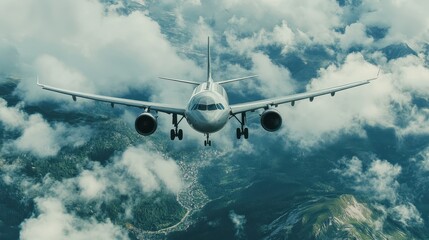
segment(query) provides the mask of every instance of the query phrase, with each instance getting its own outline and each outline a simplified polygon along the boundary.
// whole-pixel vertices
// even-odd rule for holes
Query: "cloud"
[[[13,142],[13,144],[17,150],[26,152],[30,152],[39,157],[44,157],[53,156],[57,154],[61,147],[56,141],[54,137],[55,132],[43,118],[39,115],[33,115],[29,117],[27,126],[24,130],[22,135],[18,139]]]
[[[0,123],[4,125],[7,131],[16,131],[20,133],[19,137],[15,139],[11,139],[5,143],[2,147],[4,151],[18,150],[16,151],[28,152],[38,157],[48,157],[55,156],[63,147],[68,146],[79,147],[88,141],[92,131],[87,127],[82,126],[77,127],[62,123],[58,123],[50,124],[39,114],[28,115],[21,110],[22,103],[14,107],[8,107],[5,100],[0,97]]]
[[[235,230],[235,236],[241,239],[245,237],[244,228],[247,221],[245,216],[236,214],[232,209],[229,214],[229,216],[234,226]]]
[[[353,186],[354,189],[363,193],[374,200],[381,201],[387,200],[391,203],[395,203],[399,197],[397,192],[399,185],[397,178],[401,172],[401,167],[398,165],[393,165],[387,161],[376,159],[372,161],[366,170],[363,167],[362,161],[356,157],[351,158],[353,159],[344,159],[345,168],[341,175],[352,179],[355,183]]]
[[[413,156],[410,160],[416,163],[420,170],[421,170],[424,172],[429,172],[429,147],[428,147],[419,152],[414,158]]]
[[[73,1],[69,0],[60,3],[51,0],[35,1],[29,1],[23,4],[7,0],[0,4],[0,12],[7,20],[0,24],[0,30],[6,43],[15,48],[18,53],[23,76],[17,91],[29,104],[50,99],[61,99],[58,95],[40,90],[34,83],[37,74],[43,83],[79,91],[100,93],[117,96],[125,95],[132,90],[141,90],[151,85],[155,86],[158,93],[154,92],[153,97],[158,100],[158,96],[162,96],[162,100],[166,102],[184,102],[180,91],[171,91],[175,89],[182,89],[182,85],[172,85],[168,87],[158,85],[157,76],[161,75],[174,76],[185,78],[197,79],[204,74],[193,62],[178,56],[175,49],[165,38],[161,32],[159,24],[154,21],[143,12],[135,11],[126,16],[118,14],[115,10],[108,7],[97,1],[87,1],[83,0]],[[58,15],[65,10],[67,8],[67,14]],[[16,12],[11,16],[10,11]]]
[[[277,66],[271,62],[270,58],[266,55],[261,53],[252,53],[253,70],[255,74],[259,74],[259,77],[261,86],[255,87],[250,86],[249,89],[256,89],[262,96],[267,97],[272,97],[281,95],[285,95],[294,91],[296,87],[292,79],[289,71],[283,67]],[[250,82],[254,84],[254,81]]]
[[[391,211],[395,220],[396,220],[407,226],[418,225],[423,223],[423,220],[420,213],[414,205],[410,203],[406,203],[404,204],[398,205],[392,208]]]
[[[362,47],[369,46],[373,41],[373,39],[369,38],[366,33],[366,26],[361,23],[353,23],[353,24],[346,26],[344,35],[340,35],[340,45],[342,49],[347,50],[352,47]]]
[[[421,163],[422,168],[426,171],[429,171],[429,149],[428,149],[423,153],[422,154],[424,160]]]
[[[79,147],[89,140],[90,133],[90,129],[86,127],[71,127],[61,123],[54,124],[52,126],[43,119],[41,115],[37,114],[29,115],[25,122],[21,136],[9,145],[20,151],[29,152],[39,157],[48,157],[57,155],[61,148],[67,146]]]
[[[97,162],[91,164],[91,169],[83,170],[75,180],[74,180],[80,191],[80,196],[87,200],[110,201],[120,195],[131,195],[143,193],[147,195],[158,192],[177,194],[186,186],[179,166],[173,159],[167,158],[160,153],[150,150],[150,146],[143,145],[135,147],[133,146],[128,147],[125,151],[115,157],[112,162],[103,167]]]
[[[130,147],[123,152],[114,157],[104,166],[97,162],[88,161],[85,165],[86,169],[81,171],[77,176],[59,180],[52,178],[48,174],[39,182],[23,174],[22,162],[5,163],[2,169],[3,181],[9,185],[14,186],[22,193],[22,201],[34,201],[36,209],[33,215],[24,221],[21,225],[21,239],[88,239],[128,239],[126,229],[122,226],[112,223],[116,221],[128,221],[135,220],[134,212],[137,207],[141,207],[141,198],[151,197],[153,193],[172,194],[178,194],[186,186],[179,166],[173,159],[167,158],[161,153],[157,152],[149,145]],[[112,221],[107,217],[104,207],[110,204],[118,204],[119,198],[121,203],[117,206],[120,210]],[[88,216],[87,211],[92,212]]]
[[[284,116],[285,125],[281,131],[287,136],[287,142],[293,141],[303,148],[311,148],[325,142],[335,141],[341,134],[350,133],[365,136],[365,132],[362,128],[362,124],[377,125],[390,125],[392,117],[389,107],[390,101],[391,87],[387,81],[382,78],[367,85],[337,93],[333,99],[329,96],[316,97],[311,104],[308,100],[298,101],[294,107],[288,106],[283,106],[279,108]],[[307,86],[307,91],[322,89],[351,82],[370,78],[376,74],[377,70],[376,66],[366,62],[361,54],[356,53],[348,55],[344,64],[339,67],[335,65],[331,65],[326,69],[319,69],[319,78],[314,78]]]
[[[177,164],[171,159],[166,159],[160,155],[152,152],[145,151],[144,149],[135,147],[129,147],[122,155],[118,163],[123,166],[129,173],[129,174],[137,179],[143,191],[147,193],[152,191],[159,190],[163,187],[174,193],[178,193],[183,187],[183,183],[180,174],[180,170]]]
[[[82,171],[78,179],[78,184],[81,190],[81,194],[84,198],[89,199],[93,199],[101,195],[101,193],[105,191],[107,186],[106,179],[102,177],[98,176],[100,175],[93,171],[83,170],[85,171]]]
[[[129,239],[126,231],[113,224],[108,220],[104,222],[98,222],[94,219],[82,219],[72,214],[67,212],[63,204],[60,200],[53,198],[36,198],[35,201],[38,212],[38,216],[27,219],[21,225],[20,239],[29,239],[33,240],[42,239],[51,240],[58,239],[69,239],[73,240],[88,239]]]
[[[0,98],[0,121],[6,128],[7,129],[15,129],[23,126],[25,122],[24,118],[25,114],[20,109],[7,106],[7,102],[2,98]]]
[[[344,166],[342,168],[334,170],[347,181],[347,185],[354,189],[356,191],[375,202],[385,202],[389,203],[381,206],[376,203],[376,207],[381,208],[385,214],[390,214],[391,217],[397,221],[409,226],[422,224],[423,220],[420,213],[414,205],[414,204],[406,200],[399,190],[400,184],[398,178],[402,170],[401,166],[392,164],[386,160],[374,159],[368,164],[364,164],[359,158],[355,157],[349,159],[343,159],[339,162]]]
[[[423,0],[403,1],[382,1],[374,2],[376,1],[363,0],[361,7],[364,9],[360,18],[361,22],[368,26],[387,26],[389,30],[385,40],[386,43],[407,42],[413,45],[428,41],[428,34],[429,30],[428,26],[429,18],[424,10],[429,6],[428,2]]]

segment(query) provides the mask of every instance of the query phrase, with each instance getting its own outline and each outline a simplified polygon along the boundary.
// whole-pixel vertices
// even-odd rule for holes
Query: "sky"
[[[279,106],[284,120],[282,129],[268,138],[278,138],[279,147],[284,150],[295,147],[305,153],[327,146],[351,135],[367,138],[367,126],[393,130],[396,138],[429,135],[429,46],[429,2],[422,0],[401,1],[336,0],[245,0],[212,1],[192,0],[166,1],[28,0],[21,1],[1,0],[0,5],[0,75],[4,78],[20,79],[14,94],[21,100],[17,105],[8,105],[5,99],[0,98],[0,125],[9,133],[7,141],[1,144],[1,156],[18,151],[39,158],[55,157],[67,146],[79,147],[87,143],[93,135],[92,126],[49,121],[41,114],[24,112],[25,107],[53,103],[68,111],[85,111],[94,105],[87,101],[79,101],[77,105],[68,97],[44,91],[35,85],[37,76],[45,84],[74,90],[113,96],[134,96],[140,94],[148,100],[165,103],[186,104],[192,90],[189,86],[159,80],[158,76],[205,81],[205,52],[207,36],[212,40],[213,78],[219,80],[258,74],[258,80],[231,84],[226,88],[234,100],[280,96],[304,90],[314,90],[375,77],[380,70],[379,78],[368,85],[338,94],[333,98],[325,96],[309,101],[297,102],[296,106]],[[46,177],[43,182],[33,185],[26,179],[21,179],[20,185],[35,202],[37,213],[21,223],[21,239],[85,239],[89,236],[101,239],[128,239],[125,230],[108,220],[82,219],[65,209],[67,198],[79,201],[109,198],[118,193],[140,190],[147,195],[161,190],[176,194],[188,185],[177,161],[147,146],[128,146],[107,167],[95,164],[74,178],[58,181]],[[399,178],[404,171],[399,164],[375,157],[366,165],[357,157],[342,159],[339,164],[340,177],[352,183],[355,190],[373,196],[374,201],[388,201],[391,207],[387,210],[405,225],[422,224],[429,217],[421,214],[412,201],[400,196]],[[213,134],[213,144],[225,154],[235,151],[258,151],[267,135],[260,126],[257,114],[249,117],[250,131],[255,141],[235,141],[233,132],[238,123],[230,123],[218,134]],[[201,145],[204,137],[183,123],[186,143],[175,147],[175,151]],[[429,171],[429,144],[410,160],[423,176]],[[390,60],[382,50],[396,44],[406,44],[416,53]],[[158,135],[167,138],[171,120],[167,114],[159,117]],[[4,164],[3,179],[4,183],[13,182],[19,165]],[[117,115],[131,126],[138,113],[134,110],[123,107]],[[301,57],[303,66],[297,70],[281,61],[292,55]],[[245,218],[232,210],[230,216],[240,235]],[[326,56],[323,60],[315,59],[308,52],[316,49]],[[115,185],[113,179],[132,182],[131,187],[124,184]],[[308,72],[307,68],[312,70],[307,74],[296,75],[295,72]],[[374,28],[382,35],[370,34]],[[275,54],[270,49],[279,50]]]

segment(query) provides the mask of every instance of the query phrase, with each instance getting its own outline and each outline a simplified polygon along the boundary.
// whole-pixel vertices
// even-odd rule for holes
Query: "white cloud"
[[[363,13],[360,17],[360,21],[366,25],[371,26],[386,26],[390,29],[385,40],[386,43],[407,42],[413,45],[428,41],[429,24],[429,18],[425,10],[429,8],[429,3],[424,0],[400,1],[376,1],[364,0],[362,3]]]
[[[81,195],[85,198],[89,199],[93,199],[101,195],[102,192],[105,191],[107,186],[106,181],[107,180],[100,176],[97,176],[96,172],[86,170],[82,172],[81,173],[79,177],[78,182],[78,183],[81,190]]]
[[[36,206],[39,212],[37,217],[30,218],[24,221],[21,225],[20,239],[42,240],[53,240],[68,239],[72,240],[95,239],[129,239],[126,232],[122,229],[114,225],[108,220],[105,222],[98,222],[94,219],[85,220],[68,213],[60,200],[53,198],[36,198],[35,200]]]
[[[263,97],[272,97],[281,95],[285,95],[294,91],[295,89],[295,84],[292,79],[288,70],[282,67],[274,65],[267,55],[260,53],[256,53],[251,55],[254,66],[253,67],[254,73],[259,75],[259,81],[254,80],[249,82],[249,89],[253,89],[260,93]],[[261,85],[257,87],[252,84],[258,83]]]
[[[359,158],[355,157],[349,159],[341,159],[342,168],[334,170],[347,180],[347,185],[364,195],[366,197],[377,202],[388,202],[388,204],[383,204],[382,211],[383,209],[384,214],[389,214],[396,220],[408,226],[418,224],[422,224],[423,220],[420,213],[412,203],[405,200],[404,199],[399,190],[400,183],[397,180],[402,170],[401,166],[396,164],[394,165],[385,160],[375,159],[368,164],[364,164]]]
[[[4,125],[6,130],[20,131],[20,136],[16,139],[12,139],[5,143],[2,147],[4,151],[15,150],[27,152],[39,157],[44,157],[55,156],[63,147],[68,146],[79,147],[88,141],[91,131],[88,127],[73,127],[67,124],[61,123],[50,124],[39,114],[28,115],[22,111],[20,105],[13,107],[7,107],[5,100],[0,97],[0,122]]]
[[[55,132],[43,118],[39,115],[31,115],[28,120],[28,124],[23,133],[18,139],[14,141],[14,145],[18,150],[26,152],[30,152],[40,157],[44,157],[53,156],[57,154],[61,147],[56,141],[54,137]]]
[[[400,58],[394,61],[389,65],[389,69],[392,73],[392,79],[397,87],[403,91],[414,96],[429,98],[429,69],[426,67],[424,59],[419,57],[410,55],[404,58]]]
[[[361,23],[354,23],[346,27],[344,35],[340,36],[340,44],[342,49],[346,50],[352,47],[356,46],[363,47],[367,46],[371,44],[373,40],[366,35],[366,26]]]
[[[396,220],[407,226],[418,224],[422,224],[423,220],[420,213],[414,205],[410,203],[406,203],[406,204],[397,205],[391,209],[393,215],[395,220]]]
[[[282,131],[287,135],[287,141],[292,141],[297,143],[304,148],[310,148],[318,145],[323,142],[329,142],[336,139],[343,133],[352,133],[364,136],[366,135],[361,126],[363,124],[378,125],[388,125],[392,120],[391,112],[389,108],[391,89],[388,82],[382,78],[373,82],[368,85],[336,93],[335,97],[325,96],[315,98],[311,104],[308,100],[298,101],[294,107],[288,106],[281,107],[284,116],[285,126]],[[373,65],[365,61],[361,54],[350,54],[346,59],[344,64],[340,67],[333,65],[319,71],[320,76],[316,79],[313,79],[307,86],[308,91],[316,90],[344,84],[355,81],[367,79],[375,76],[377,72],[377,68]]]
[[[43,119],[41,115],[37,114],[29,116],[25,123],[22,135],[10,144],[19,151],[29,152],[39,157],[45,157],[54,156],[59,152],[62,147],[68,146],[79,147],[88,141],[91,132],[89,128],[85,127],[73,127],[60,123],[52,125],[52,126]]]
[[[420,169],[421,170],[426,172],[427,170],[429,173],[429,147],[427,147],[427,148],[418,153],[416,157],[411,158],[411,162],[412,161],[416,162],[417,165]]]
[[[157,191],[163,191],[167,194],[178,194],[185,186],[179,167],[174,160],[166,158],[160,152],[154,152],[150,146],[131,147],[104,166],[96,162],[89,163],[89,169],[84,170],[77,176],[60,180],[56,180],[47,175],[39,183],[27,177],[23,177],[17,163],[3,166],[8,175],[2,180],[12,184],[16,184],[25,199],[35,199],[36,210],[34,215],[24,221],[21,225],[21,239],[128,239],[126,230],[122,227],[113,223],[102,213],[98,214],[102,204],[117,200],[119,196],[129,195],[128,200],[122,201],[120,207],[125,209],[116,219],[129,219],[134,217],[133,210],[141,197],[146,197]],[[78,209],[83,210],[89,209],[98,213],[91,217],[83,217],[74,211]],[[82,204],[88,204],[88,208],[77,207]],[[100,221],[99,216],[103,216]]]
[[[183,187],[183,183],[180,174],[180,170],[177,164],[171,159],[166,159],[161,155],[146,151],[142,148],[130,147],[122,155],[119,163],[124,166],[131,176],[135,177],[139,182],[143,191],[146,192],[151,192],[159,190],[163,187],[174,193],[178,193]]]
[[[25,115],[20,109],[12,107],[7,107],[7,102],[2,98],[0,98],[0,122],[8,129],[13,129],[18,128],[23,126],[25,121],[24,118]]]
[[[234,225],[235,231],[235,236],[239,238],[243,238],[245,236],[243,230],[244,232],[244,228],[247,221],[245,216],[236,214],[232,209],[229,214],[229,216],[231,220]]]
[[[396,203],[398,196],[397,190],[400,184],[396,180],[401,172],[401,167],[398,165],[393,165],[387,161],[377,159],[372,161],[366,170],[363,167],[362,161],[356,157],[351,158],[353,159],[343,159],[346,167],[343,171],[339,171],[341,175],[352,179],[354,182],[353,188],[363,193],[374,200],[381,201],[387,200],[391,203]]]
[[[160,75],[175,76],[183,78],[197,78],[204,73],[193,62],[178,56],[175,48],[170,45],[161,32],[159,25],[143,12],[134,12],[127,16],[119,15],[116,11],[106,8],[99,1],[88,1],[82,0],[74,1],[68,0],[60,2],[50,0],[36,1],[27,1],[25,4],[7,0],[0,3],[0,14],[7,20],[0,23],[1,38],[5,38],[7,42],[17,49],[21,66],[25,75],[19,86],[18,91],[26,101],[32,103],[48,99],[60,99],[57,94],[41,91],[35,84],[36,74],[40,75],[40,80],[44,83],[80,91],[102,93],[116,96],[128,93],[130,89],[142,89],[150,84],[156,85],[159,92],[153,96],[163,96],[162,100],[166,102],[184,102],[180,91],[172,91],[177,88],[182,89],[181,85],[158,86],[156,78]]]

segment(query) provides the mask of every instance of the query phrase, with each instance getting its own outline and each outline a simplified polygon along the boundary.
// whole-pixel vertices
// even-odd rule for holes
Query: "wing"
[[[253,111],[258,109],[265,108],[272,106],[276,107],[281,104],[290,103],[294,105],[296,101],[302,100],[307,98],[311,101],[313,101],[314,97],[320,96],[322,95],[331,94],[331,96],[334,96],[336,92],[356,87],[370,83],[370,81],[377,79],[377,77],[371,79],[360,81],[338,86],[320,90],[295,94],[287,96],[280,97],[261,100],[244,103],[230,105],[231,110],[231,114],[233,115],[249,111]]]
[[[185,109],[166,104],[150,102],[129,99],[112,97],[92,94],[85,93],[73,91],[68,90],[54,87],[42,84],[41,84],[37,80],[37,84],[43,89],[72,96],[72,97],[75,102],[77,97],[79,97],[99,101],[111,103],[112,107],[116,104],[148,109],[166,113],[171,114],[171,113],[181,115],[185,115]]]

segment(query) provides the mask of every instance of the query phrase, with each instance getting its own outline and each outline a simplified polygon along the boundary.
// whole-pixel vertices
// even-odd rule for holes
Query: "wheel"
[[[170,134],[171,141],[172,140],[174,140],[176,136],[175,130],[173,129],[171,129]]]
[[[242,129],[238,128],[236,130],[236,135],[237,139],[240,139],[241,137],[241,130]]]
[[[249,133],[248,128],[245,128],[243,132],[244,138],[247,139],[248,139],[249,135]]]
[[[208,143],[209,146],[211,146],[211,140],[209,140]]]
[[[204,144],[204,146],[207,146],[207,141],[205,139]]]
[[[178,134],[179,135],[177,135],[179,140],[182,140],[183,138],[183,130],[181,129],[179,129]]]

